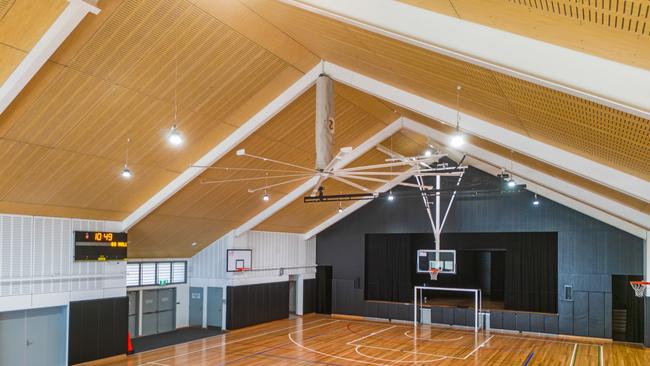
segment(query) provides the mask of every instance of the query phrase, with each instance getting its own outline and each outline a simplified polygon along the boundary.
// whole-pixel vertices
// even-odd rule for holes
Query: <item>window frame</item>
[[[125,287],[130,288],[143,287],[156,286],[159,284],[158,271],[158,265],[162,263],[168,263],[170,266],[170,281],[168,285],[180,284],[184,284],[188,283],[188,261],[184,260],[174,260],[170,261],[143,261],[133,262],[129,263],[127,260],[127,265],[138,265],[138,283],[135,285],[128,285]],[[142,264],[154,264],[154,284],[142,284]],[[174,277],[174,263],[182,263],[184,267],[184,281],[176,281]],[[125,274],[125,283],[126,281],[126,272]]]

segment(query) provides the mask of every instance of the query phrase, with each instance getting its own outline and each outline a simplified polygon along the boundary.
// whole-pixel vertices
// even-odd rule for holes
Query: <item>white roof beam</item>
[[[396,1],[382,1],[379,7],[376,0],[341,1],[337,0],[281,0],[287,4],[425,49],[585,99],[645,118],[650,120],[650,70],[642,69],[522,36],[418,8]]]
[[[238,236],[252,229],[266,220],[301,196],[312,190],[320,177],[316,176],[304,183],[264,210],[252,218],[235,230],[235,235]],[[399,118],[371,137],[355,148],[350,152],[346,154],[334,164],[334,170],[343,168],[369,151],[377,145],[402,129],[402,119]]]
[[[181,189],[207,169],[202,167],[209,167],[242,142],[313,85],[322,70],[322,66],[319,64],[309,71],[282,93],[254,115],[234,132],[215,146],[195,163],[138,208],[125,219],[122,224],[123,231],[127,231]]]
[[[644,213],[621,203],[550,175],[541,172],[520,163],[512,162],[512,168],[508,170],[516,180],[527,185],[527,189],[559,203],[635,235],[643,238],[644,233],[650,226],[650,215]],[[510,159],[475,146],[467,142],[462,148],[462,152],[468,154],[467,163],[494,175],[498,174],[503,166],[510,166]],[[451,136],[415,121],[404,117],[403,122],[404,128],[429,138],[438,146],[447,146]],[[444,148],[450,152],[450,156],[457,158],[460,154],[456,150],[449,148]]]
[[[512,150],[568,171],[646,202],[650,202],[650,182],[578,155],[520,134],[467,114],[461,113],[461,129],[466,132],[506,147]],[[325,70],[333,79],[427,117],[455,126],[457,110],[421,97],[334,64],[325,62]]]
[[[100,9],[82,0],[68,0],[68,5],[43,35],[3,84],[0,88],[0,114],[2,114],[15,98],[23,89],[27,84],[88,13],[98,14]]]

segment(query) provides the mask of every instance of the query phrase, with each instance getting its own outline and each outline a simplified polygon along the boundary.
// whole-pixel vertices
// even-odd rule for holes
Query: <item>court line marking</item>
[[[604,352],[603,345],[600,345],[600,353],[599,362],[599,366],[604,366],[605,361],[604,360]]]
[[[430,360],[414,361],[403,361],[404,357],[393,360],[375,357],[367,355],[359,351],[359,349],[366,346],[359,345],[355,347],[355,352],[360,355],[364,357],[380,361],[387,361],[393,363],[402,363],[406,362],[411,363],[425,363],[434,362],[446,359],[448,357],[444,356],[432,355],[439,358]],[[414,352],[404,351],[397,349],[395,349],[392,351],[408,353],[416,355],[422,354],[424,355],[425,353]]]
[[[331,358],[360,363],[372,365],[385,366],[385,363],[377,363],[363,360],[359,360],[351,358],[325,353],[308,347],[295,341],[292,335],[301,332],[305,330],[297,330],[288,334],[288,337],[293,344],[301,348],[314,353]],[[387,360],[386,361],[394,362],[397,360]],[[422,361],[425,362],[436,362],[434,361]],[[395,351],[395,349],[390,349],[388,350]],[[393,326],[389,328],[393,328],[397,326]],[[413,361],[417,363],[419,361]],[[366,356],[361,355],[365,358]],[[436,355],[438,357],[442,356]]]
[[[526,359],[523,365],[523,366],[527,366],[531,360],[534,355],[534,353],[532,350],[531,352]]]
[[[234,343],[238,343],[247,340],[252,339],[266,335],[298,327],[298,324],[293,326],[283,328],[272,331],[270,331],[252,336],[223,343],[213,346],[203,348],[193,351],[177,355],[165,357],[158,360],[146,362],[137,365],[155,365],[161,361],[165,361],[167,360],[185,356],[196,353],[205,351],[211,349],[220,348]],[[330,322],[316,326],[303,329],[304,330],[312,329],[331,324],[338,322],[340,320],[335,320]],[[304,324],[299,324],[304,326],[305,325],[323,321],[328,319],[320,319]]]
[[[389,330],[394,328],[397,326],[392,326],[387,328],[386,328],[376,332],[373,332],[367,335],[353,340],[346,343],[347,345],[351,345],[356,346],[354,343],[373,336]]]
[[[404,332],[404,335],[409,338],[413,339],[420,340],[435,342],[439,342],[456,341],[460,340],[464,338],[465,337],[461,336],[457,338],[442,339],[428,338],[423,338],[415,336],[412,336],[408,334],[409,332],[410,334],[411,330],[407,330],[409,331]]]

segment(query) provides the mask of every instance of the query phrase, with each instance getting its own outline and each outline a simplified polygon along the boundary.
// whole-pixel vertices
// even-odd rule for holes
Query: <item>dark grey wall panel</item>
[[[530,330],[531,332],[544,333],[545,331],[544,321],[545,315],[543,314],[531,314],[530,317]]]
[[[530,313],[523,313],[517,312],[516,315],[516,329],[520,331],[530,331]]]
[[[467,310],[463,308],[455,308],[454,311],[454,325],[458,325],[463,326],[467,325]]]
[[[612,338],[612,296],[611,292],[607,292],[609,293],[604,293],[604,303],[605,307],[604,311],[605,315],[604,324],[604,330],[605,334],[604,335],[605,338]]]
[[[438,307],[431,307],[431,322],[433,323],[437,323],[439,324],[444,323],[442,312],[442,308]]]
[[[603,336],[609,337],[611,330],[611,301],[608,295],[611,291],[611,274],[641,275],[643,271],[643,243],[641,239],[554,202],[544,199],[538,207],[532,206],[532,194],[527,191],[517,194],[471,199],[457,199],[451,209],[443,232],[558,232],[558,308],[557,331],[563,334],[589,334],[589,328],[602,329]],[[317,240],[317,264],[333,264],[333,279],[352,280],[359,278],[364,283],[364,238],[366,233],[431,233],[431,228],[419,197],[398,197],[396,201],[374,200],[318,235]],[[605,293],[602,316],[588,316],[588,299],[584,318],[578,318],[579,330],[574,325],[574,303],[563,301],[564,285],[572,285],[575,291],[590,292]],[[368,312],[366,303],[361,304],[355,300],[346,305],[354,308],[339,310],[358,315],[363,315]],[[650,316],[646,316],[646,327],[650,334]],[[471,175],[484,173],[471,169]]]
[[[544,318],[544,331],[545,333],[554,334],[558,334],[559,332],[559,317],[556,315],[545,315]]]
[[[444,307],[442,309],[442,313],[443,317],[442,322],[444,324],[453,325],[454,323],[454,308]]]
[[[588,316],[589,306],[589,296],[588,292],[578,291],[574,291],[574,309],[573,320],[574,318],[573,327],[573,334],[581,336],[588,336],[589,332]]]
[[[604,293],[598,292],[589,292],[589,307],[588,311],[589,317],[589,336],[603,338],[605,335],[605,298]]]
[[[516,313],[512,312],[503,312],[502,315],[502,329],[512,330],[516,330]]]
[[[644,299],[645,303],[645,312],[644,317],[646,325],[645,327],[644,344],[646,347],[650,347],[650,320],[649,322],[650,316],[650,298],[647,297]]]
[[[496,329],[503,329],[503,323],[502,318],[503,320],[503,314],[502,312],[494,311],[495,312],[490,312],[490,327]]]
[[[277,282],[273,283],[269,283],[239,286],[227,286],[227,302],[226,329],[238,329],[244,327],[269,321],[288,318],[289,314],[289,282]]]

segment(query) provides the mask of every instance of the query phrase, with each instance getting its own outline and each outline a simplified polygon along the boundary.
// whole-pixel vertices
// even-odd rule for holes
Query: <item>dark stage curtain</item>
[[[643,280],[643,276],[626,276],[625,286],[622,287],[625,289],[625,305],[627,310],[626,323],[626,328],[625,341],[639,343],[644,343],[644,298],[636,297],[634,290],[629,284],[629,281],[639,281]]]
[[[557,233],[521,233],[515,237],[507,238],[512,241],[507,247],[505,262],[506,273],[505,280],[504,303],[506,309],[556,313],[557,309]]]
[[[399,302],[410,302],[412,297],[411,271],[415,264],[415,254],[411,255],[410,244],[410,234],[367,234],[365,242],[365,294],[366,300],[392,301]]]

